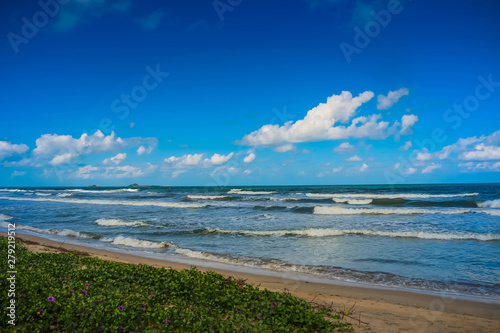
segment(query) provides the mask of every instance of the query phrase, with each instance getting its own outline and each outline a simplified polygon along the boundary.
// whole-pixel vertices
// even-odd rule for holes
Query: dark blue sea
[[[0,188],[0,224],[5,231],[8,223],[15,223],[18,231],[76,244],[165,258],[191,258],[274,271],[284,275],[299,273],[327,279],[391,287],[398,287],[500,298],[500,184],[456,184],[452,185],[358,186],[281,186],[259,187],[174,187],[152,186],[139,187],[23,188]]]

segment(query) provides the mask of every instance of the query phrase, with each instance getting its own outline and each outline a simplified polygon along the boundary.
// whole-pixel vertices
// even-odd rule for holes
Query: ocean
[[[173,187],[155,186],[133,187],[86,187],[0,188],[0,227],[6,231],[7,223],[16,223],[17,232],[37,235],[61,241],[116,251],[170,259],[198,259],[277,272],[285,276],[298,273],[317,278],[379,286],[410,289],[428,292],[444,292],[500,299],[500,184],[452,184],[448,185],[292,186],[240,187]]]

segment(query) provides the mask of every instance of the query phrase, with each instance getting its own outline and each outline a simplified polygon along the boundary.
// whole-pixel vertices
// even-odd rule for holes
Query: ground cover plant
[[[16,243],[16,327],[8,324],[9,318],[5,316],[0,325],[1,331],[32,332],[250,332],[313,332],[350,331],[351,325],[340,319],[340,315],[325,308],[316,307],[287,293],[273,292],[257,288],[213,272],[200,272],[196,268],[180,271],[143,265],[134,265],[102,260],[77,253],[34,253]],[[10,303],[7,260],[7,239],[0,236],[0,246],[5,256],[0,265],[1,276],[0,289],[5,291],[1,299],[1,306],[5,310]]]

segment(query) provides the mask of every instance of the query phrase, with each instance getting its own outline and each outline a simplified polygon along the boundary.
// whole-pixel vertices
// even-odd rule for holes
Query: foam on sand
[[[117,205],[140,206],[154,206],[170,208],[200,208],[205,207],[208,205],[201,204],[173,202],[146,201],[135,201],[113,200],[97,200],[75,199],[53,198],[26,198],[4,197],[0,197],[0,199],[19,201],[46,201],[67,203],[82,204],[110,205]]]

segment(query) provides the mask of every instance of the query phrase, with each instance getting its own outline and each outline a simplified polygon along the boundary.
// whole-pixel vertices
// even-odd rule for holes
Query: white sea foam
[[[449,194],[403,194],[405,193],[397,194],[378,194],[362,193],[358,194],[354,193],[350,194],[343,194],[339,193],[335,194],[311,193],[304,194],[309,197],[329,198],[366,199],[378,199],[385,198],[389,199],[400,198],[415,199],[438,198],[444,198],[465,197],[476,196],[480,194],[478,193]]]
[[[345,203],[353,205],[357,205],[370,204],[372,201],[372,199],[345,199],[333,198],[332,200],[336,202],[337,203]]]
[[[232,190],[228,191],[228,194],[233,194],[252,195],[256,195],[273,194],[277,192],[275,191],[253,191],[237,189],[230,189]]]
[[[64,203],[85,204],[110,205],[117,205],[140,206],[156,206],[170,208],[199,208],[207,206],[203,204],[185,203],[177,202],[168,202],[146,201],[134,201],[112,200],[97,200],[75,199],[53,198],[28,198],[4,197],[0,197],[0,199],[19,201],[41,201],[60,202]]]
[[[40,196],[51,196],[51,193],[47,193],[35,192],[35,195]]]
[[[472,240],[485,241],[500,240],[500,234],[488,233],[489,234],[467,233],[441,233],[417,231],[380,231],[357,229],[347,229],[343,230],[331,229],[315,229],[311,228],[307,229],[293,230],[256,231],[248,230],[230,230],[205,228],[206,231],[211,233],[232,234],[239,234],[255,236],[293,236],[316,237],[327,237],[349,235],[363,235],[389,237],[406,238],[437,239],[435,240]]]
[[[188,195],[187,198],[192,199],[210,200],[215,200],[227,198],[231,198],[229,196],[223,195],[212,195],[214,196],[206,195]]]
[[[143,248],[167,248],[175,245],[168,242],[160,242],[143,240],[132,238],[121,236],[117,236],[116,238],[112,239],[111,243],[115,245],[120,245],[132,247]]]
[[[18,189],[7,189],[3,188],[5,189],[0,189],[0,191],[11,192],[26,192],[26,190]]]
[[[65,229],[60,230],[58,229],[43,229],[26,225],[18,224],[16,224],[16,228],[19,229],[38,233],[49,234],[61,236],[65,237],[82,238],[86,239],[99,238],[100,236],[89,233],[74,231],[75,230]]]
[[[451,215],[460,214],[465,214],[470,212],[472,210],[466,209],[444,210],[417,209],[395,208],[386,208],[382,209],[376,208],[346,208],[326,206],[315,206],[313,213],[320,215],[347,215],[370,214],[385,215],[400,214],[404,215],[413,214],[447,214]]]
[[[141,221],[125,221],[121,219],[112,219],[100,218],[102,219],[97,219],[96,222],[98,225],[105,226],[111,226],[109,227],[118,226],[132,226],[137,227],[146,226],[150,225],[146,223]]]
[[[496,200],[485,201],[483,202],[477,203],[479,208],[500,208],[500,199],[498,199]]]
[[[0,221],[6,221],[12,219],[12,216],[10,216],[6,214],[1,214],[0,212]]]
[[[482,212],[489,215],[496,216],[500,216],[500,210],[483,210]]]
[[[116,189],[112,190],[108,189],[104,190],[95,190],[77,189],[69,189],[64,191],[68,191],[73,192],[92,193],[109,193],[128,192],[137,192],[140,190],[138,189]]]
[[[56,195],[59,197],[70,197],[75,195],[72,193],[60,193]]]

